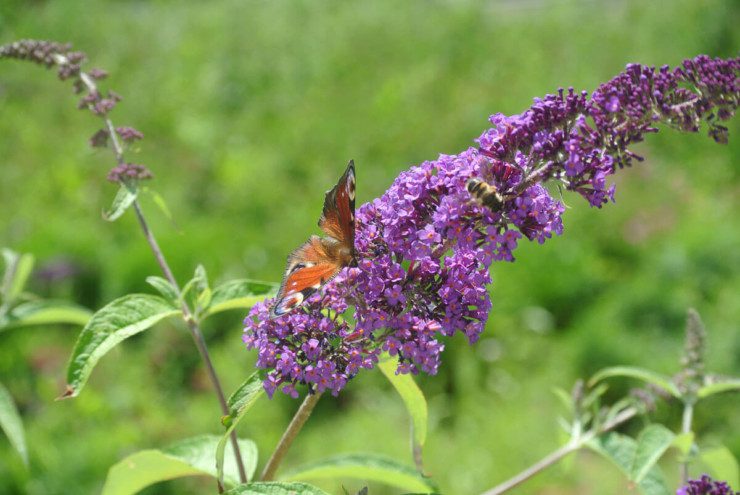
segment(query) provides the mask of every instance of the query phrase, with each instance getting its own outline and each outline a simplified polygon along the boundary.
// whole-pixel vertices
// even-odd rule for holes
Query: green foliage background
[[[125,97],[112,116],[117,125],[132,125],[146,133],[135,160],[153,168],[156,188],[167,200],[175,218],[174,226],[147,202],[154,228],[179,280],[188,278],[199,261],[218,282],[239,276],[279,281],[287,252],[315,231],[324,191],[332,185],[350,157],[356,160],[360,204],[382,194],[398,173],[412,164],[464,149],[486,128],[489,113],[520,113],[537,97],[567,86],[591,90],[633,62],[674,65],[700,53],[727,57],[739,54],[740,5],[732,1],[435,1],[307,2],[43,1],[5,0],[0,5],[0,44],[24,37],[69,41],[112,74],[107,85]],[[565,235],[544,245],[524,243],[515,263],[494,266],[493,313],[481,342],[471,348],[461,338],[449,341],[439,376],[418,380],[429,400],[431,421],[425,465],[446,494],[478,493],[524,468],[558,445],[557,404],[550,388],[564,387],[606,365],[635,364],[671,374],[678,365],[686,307],[697,307],[710,331],[709,369],[726,374],[740,373],[740,224],[739,219],[740,125],[730,122],[730,145],[718,146],[704,135],[683,135],[667,129],[636,148],[647,162],[617,174],[617,204],[595,211],[579,198],[566,194]],[[220,432],[218,407],[185,329],[166,325],[131,339],[104,358],[80,398],[56,403],[77,328],[30,328],[0,334],[0,378],[18,402],[27,430],[31,467],[28,473],[5,439],[0,439],[0,494],[95,493],[102,486],[108,467],[130,453],[194,435]],[[35,255],[43,267],[72,263],[77,274],[49,283],[37,277],[31,289],[42,295],[72,299],[93,309],[128,292],[152,292],[143,279],[158,271],[131,213],[112,225],[99,217],[116,190],[104,178],[113,161],[107,152],[91,150],[85,143],[98,124],[88,113],[76,111],[71,89],[37,66],[8,61],[0,64],[0,244]],[[405,409],[379,372],[361,374],[338,399],[324,398],[286,461],[285,468],[341,452],[372,451],[411,461]],[[628,489],[617,469],[589,454],[580,454],[576,463],[552,469],[515,492],[523,494],[622,494]],[[242,313],[232,312],[210,322],[205,331],[226,389],[231,391],[252,371],[255,356],[240,343]],[[720,396],[696,410],[696,429],[706,444],[723,442],[740,456],[740,400]],[[264,462],[298,404],[287,397],[257,403],[239,432],[257,442]],[[215,490],[212,480],[192,479],[159,484],[144,493],[202,493]],[[678,406],[662,405],[654,417],[677,429],[681,422]],[[384,486],[370,485],[372,495],[398,493]],[[340,483],[316,482],[332,493],[340,493]],[[356,492],[362,481],[344,480],[345,487]]]

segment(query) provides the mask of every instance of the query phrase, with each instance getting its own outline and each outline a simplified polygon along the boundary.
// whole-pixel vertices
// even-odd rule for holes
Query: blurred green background
[[[591,90],[633,62],[673,65],[701,53],[731,58],[740,50],[740,4],[734,1],[393,1],[301,2],[51,1],[4,0],[0,5],[0,44],[26,37],[70,41],[112,75],[106,84],[125,98],[111,116],[117,125],[134,125],[147,136],[131,160],[149,165],[157,177],[151,185],[165,197],[176,219],[173,226],[150,202],[143,204],[179,280],[186,280],[201,262],[215,281],[244,277],[279,281],[287,253],[314,232],[324,195],[351,157],[357,162],[359,204],[380,195],[400,171],[424,160],[466,149],[486,127],[489,113],[520,113],[537,97],[563,86]],[[666,129],[635,148],[647,161],[617,175],[617,204],[597,211],[575,196],[566,195],[565,234],[542,245],[523,243],[514,263],[493,266],[493,312],[482,340],[471,348],[462,338],[449,339],[439,375],[418,380],[430,403],[430,435],[425,454],[426,466],[445,494],[476,494],[511,476],[559,445],[558,403],[551,391],[610,364],[642,365],[667,374],[677,370],[686,308],[697,307],[709,330],[709,370],[727,375],[740,373],[740,203],[740,124],[730,122],[730,145],[715,145],[705,134],[685,135]],[[101,361],[79,399],[55,403],[78,328],[28,328],[0,334],[0,379],[15,397],[23,417],[32,461],[28,473],[4,437],[0,437],[0,494],[96,493],[102,486],[108,467],[130,453],[202,433],[219,433],[220,413],[188,333],[180,326],[161,325],[120,345]],[[128,292],[152,292],[143,279],[159,272],[130,212],[113,225],[100,220],[116,189],[104,179],[113,162],[108,151],[91,151],[86,142],[100,125],[89,113],[77,111],[69,85],[32,64],[4,60],[0,65],[0,245],[36,255],[40,269],[72,264],[75,274],[55,281],[37,275],[30,288],[44,296],[70,299],[93,309]],[[325,397],[289,454],[283,469],[341,452],[372,451],[410,462],[406,410],[378,371],[359,375],[339,398]],[[549,469],[513,494],[622,494],[629,490],[617,468],[585,452],[573,463]],[[225,388],[231,392],[250,373],[256,356],[240,343],[242,313],[235,311],[210,321],[204,329]],[[697,409],[695,427],[704,444],[725,443],[740,457],[740,399],[720,395]],[[283,396],[257,403],[239,433],[258,442],[263,464],[299,403]],[[193,478],[156,485],[144,493],[212,493],[214,480]],[[680,408],[663,404],[653,417],[678,429]],[[332,493],[362,488],[363,481],[315,482]],[[616,382],[609,397],[617,399],[632,384]],[[371,483],[371,495],[401,492]],[[675,461],[664,464],[675,483]],[[641,427],[638,420],[623,430],[632,434]]]

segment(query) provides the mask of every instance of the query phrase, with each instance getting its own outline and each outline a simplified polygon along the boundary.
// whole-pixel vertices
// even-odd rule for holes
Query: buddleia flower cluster
[[[476,140],[478,145],[455,155],[443,155],[402,172],[383,196],[359,207],[356,216],[356,246],[358,266],[347,269],[295,311],[274,319],[269,318],[270,299],[255,306],[245,320],[244,343],[258,351],[257,366],[267,371],[264,386],[271,396],[277,388],[296,398],[298,384],[307,384],[311,392],[329,391],[336,395],[361,368],[371,369],[385,353],[398,359],[397,373],[437,373],[445,338],[462,332],[471,344],[479,338],[492,306],[487,287],[492,281],[488,270],[494,261],[514,261],[514,252],[523,238],[540,243],[563,232],[564,205],[543,184],[554,183],[583,196],[593,208],[615,201],[615,187],[606,180],[616,171],[643,159],[628,148],[664,124],[682,131],[697,132],[705,122],[714,141],[727,142],[727,128],[720,124],[733,116],[740,98],[738,77],[740,59],[721,60],[699,55],[675,68],[655,68],[634,64],[590,94],[569,89],[535,100],[531,107],[517,116],[493,115],[490,119],[492,126]],[[500,205],[492,209],[473,201],[465,186],[471,177],[486,182],[500,194]]]
[[[107,175],[108,180],[115,183],[131,183],[153,178],[151,171],[144,165],[124,162],[122,154],[123,150],[121,142],[126,145],[143,138],[143,133],[131,127],[119,127],[114,129],[108,117],[122,97],[110,89],[104,93],[98,89],[98,82],[106,78],[107,72],[98,68],[92,68],[86,71],[82,71],[82,64],[88,59],[84,52],[73,51],[71,44],[40,40],[24,39],[0,47],[0,59],[4,58],[31,61],[50,68],[55,67],[59,78],[63,81],[72,80],[74,94],[79,94],[78,109],[87,110],[104,121],[104,126],[89,139],[90,147],[106,147],[110,145],[109,141],[115,140],[114,149],[119,163]]]
[[[708,475],[704,475],[700,478],[695,480],[689,480],[687,484],[676,491],[676,495],[739,495],[740,493],[733,490],[726,482],[718,481],[713,481]]]

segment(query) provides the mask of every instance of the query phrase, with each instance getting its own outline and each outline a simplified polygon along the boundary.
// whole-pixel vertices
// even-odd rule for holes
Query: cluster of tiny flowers
[[[694,480],[689,480],[687,485],[678,489],[675,495],[740,495],[740,493],[733,490],[726,482],[714,481],[707,475],[703,475],[700,479]]]
[[[93,68],[84,73],[80,67],[87,57],[83,52],[72,51],[71,45],[41,40],[21,40],[0,47],[0,58],[6,58],[31,61],[44,65],[48,68],[57,67],[58,76],[62,80],[72,79],[74,93],[81,95],[78,104],[79,109],[87,110],[106,121],[109,114],[121,100],[121,96],[109,90],[104,93],[99,91],[95,82],[107,78],[107,72],[98,68]],[[108,179],[117,182],[124,179],[129,181],[149,178],[153,175],[143,165],[121,164],[109,172]],[[131,127],[119,127],[115,131],[126,144],[144,138],[142,133]],[[98,130],[89,140],[91,147],[108,147],[109,141],[108,124],[102,129]]]
[[[461,333],[472,343],[478,339],[492,307],[487,287],[491,282],[489,271],[492,261],[513,261],[515,248],[523,237],[541,243],[562,231],[563,206],[542,184],[550,180],[578,193],[597,208],[614,199],[614,186],[607,183],[608,175],[640,158],[627,148],[648,133],[656,132],[655,124],[662,122],[684,131],[697,131],[702,120],[710,123],[710,136],[723,143],[717,122],[731,118],[738,104],[740,59],[724,60],[700,56],[673,70],[633,65],[590,95],[570,89],[539,99],[525,112],[516,116],[495,115],[490,118],[493,127],[476,139],[479,147],[425,162],[400,174],[383,196],[358,208],[356,215],[356,237],[357,267],[349,268],[294,312],[271,320],[268,315],[271,300],[256,305],[245,319],[244,342],[259,353],[257,366],[268,371],[264,384],[270,396],[278,388],[295,397],[297,384],[309,384],[309,390],[330,390],[336,394],[362,368],[372,368],[382,351],[398,358],[397,373],[436,373],[444,346],[442,338]],[[503,201],[497,207],[487,208],[472,199],[465,186],[471,177],[493,185]]]

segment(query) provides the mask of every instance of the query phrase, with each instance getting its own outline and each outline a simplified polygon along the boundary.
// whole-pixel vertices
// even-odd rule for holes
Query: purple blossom
[[[383,351],[399,359],[397,373],[437,373],[445,338],[462,332],[471,344],[478,340],[492,307],[487,287],[491,282],[489,268],[493,261],[512,261],[521,237],[541,243],[563,231],[563,205],[542,185],[550,180],[578,193],[597,208],[615,199],[615,188],[607,180],[617,170],[642,159],[628,149],[662,123],[684,131],[697,132],[701,122],[708,122],[710,136],[721,142],[726,135],[717,122],[732,117],[740,99],[740,59],[723,60],[700,56],[672,70],[664,66],[661,70],[634,64],[590,95],[571,89],[536,99],[528,111],[512,116],[496,114],[489,119],[493,125],[476,140],[480,148],[470,148],[456,155],[443,155],[402,172],[383,196],[359,207],[356,213],[356,248],[359,266],[347,269],[295,311],[269,320],[270,300],[254,306],[245,320],[245,343],[258,351],[257,367],[268,370],[265,388],[270,395],[281,385],[292,397],[297,384],[308,384],[311,390],[338,393],[361,368],[373,368]],[[492,209],[473,201],[465,186],[472,177],[495,186],[502,199],[500,206]]]
[[[702,475],[702,477],[695,480],[689,480],[687,484],[676,491],[676,495],[738,495],[740,492],[735,492],[726,482],[714,481],[707,475]]]
[[[136,181],[150,179],[154,176],[149,169],[144,165],[129,163],[123,163],[110,170],[107,176],[108,180],[115,183],[121,183],[127,181]]]

